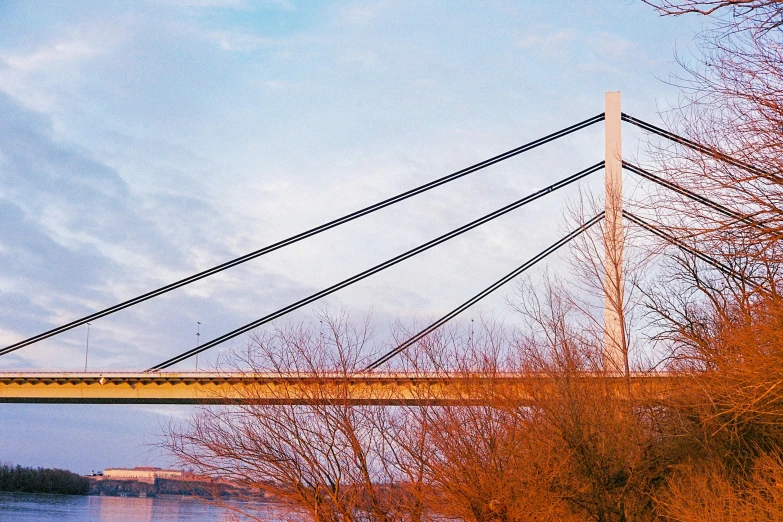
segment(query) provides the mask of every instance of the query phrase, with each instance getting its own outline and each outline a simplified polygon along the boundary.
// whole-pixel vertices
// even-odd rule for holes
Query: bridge
[[[296,374],[237,372],[203,372],[137,372],[133,373],[111,372],[25,372],[0,374],[0,402],[107,404],[258,404],[265,405],[290,404],[416,405],[485,404],[500,400],[529,401],[532,391],[550,383],[551,376],[524,376],[513,373],[502,373],[489,376],[478,374],[379,372]],[[671,377],[663,373],[631,375],[632,393],[658,394],[673,384]],[[624,375],[606,376],[606,383],[619,394],[626,393],[628,382]],[[588,374],[583,379],[593,380],[593,376]]]
[[[726,275],[753,284],[742,275],[686,241],[672,236],[659,226],[623,209],[622,174],[626,170],[739,222],[762,227],[750,218],[622,159],[622,122],[628,123],[717,160],[755,173],[759,170],[716,151],[621,112],[620,93],[606,93],[604,112],[514,149],[237,258],[0,349],[2,356],[143,302],[362,217],[598,123],[604,122],[605,142],[604,159],[553,184],[390,259],[265,316],[168,359],[144,371],[128,373],[114,372],[0,372],[0,402],[61,403],[166,404],[234,404],[238,403],[287,404],[341,400],[356,404],[442,404],[480,400],[486,397],[479,375],[400,373],[377,371],[386,363],[604,219],[604,330],[605,334],[604,365],[616,386],[661,386],[667,375],[632,375],[629,370],[626,345],[622,333],[623,276],[622,272],[624,220],[674,245]],[[361,370],[350,374],[266,374],[247,372],[163,372],[172,366],[259,327],[543,197],[603,169],[605,182],[605,209],[427,327]],[[505,374],[484,383],[500,384],[524,400],[532,386],[540,386],[543,378]]]

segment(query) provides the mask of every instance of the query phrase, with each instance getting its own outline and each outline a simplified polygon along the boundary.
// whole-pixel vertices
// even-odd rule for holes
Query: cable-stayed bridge
[[[41,372],[0,373],[0,402],[103,404],[229,404],[246,403],[270,405],[281,404],[321,404],[333,402],[370,405],[442,405],[493,402],[500,400],[528,401],[534,388],[542,385],[549,378],[509,373],[494,373],[490,379],[480,374],[463,374],[391,372],[322,373],[314,374],[296,373],[200,372],[137,372],[71,373]],[[632,393],[639,395],[643,387],[646,396],[663,391],[671,378],[662,373],[631,376]],[[627,390],[628,383],[624,375],[607,376],[608,384],[618,390]],[[591,379],[593,375],[584,375],[583,379]]]
[[[622,259],[622,227],[625,220],[665,240],[729,276],[745,280],[743,275],[622,207],[622,171],[626,170],[710,208],[727,217],[763,227],[748,217],[623,160],[621,130],[623,121],[718,160],[761,176],[768,174],[716,151],[621,112],[619,93],[607,93],[605,112],[486,160],[234,259],[0,349],[2,356],[154,298],[375,212],[602,122],[605,129],[605,152],[602,160],[542,189],[302,299],[139,372],[0,372],[0,402],[93,403],[224,403],[253,401],[271,404],[329,400],[343,394],[342,399],[359,404],[407,404],[425,402],[449,403],[472,400],[475,386],[466,386],[481,376],[389,373],[380,369],[389,361],[466,310],[543,260],[600,221],[604,220],[604,255],[614,262],[605,262],[605,362],[621,380],[639,385],[666,379],[665,375],[630,375],[623,349],[620,320],[615,303],[621,303],[623,288]],[[446,314],[361,370],[350,374],[258,374],[242,372],[168,372],[164,370],[404,261],[589,176],[603,170],[605,181],[605,209]],[[503,375],[501,380],[523,397],[532,377]]]

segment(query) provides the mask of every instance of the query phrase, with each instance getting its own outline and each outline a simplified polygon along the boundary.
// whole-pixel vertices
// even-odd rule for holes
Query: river
[[[0,522],[187,522],[226,522],[233,520],[229,511],[203,503],[197,499],[188,497],[146,498],[30,494],[8,493],[0,492]],[[270,521],[280,520],[279,513],[272,506],[256,505],[255,515],[262,514]]]

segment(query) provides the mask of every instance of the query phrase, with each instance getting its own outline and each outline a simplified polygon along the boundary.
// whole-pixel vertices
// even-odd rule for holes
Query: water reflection
[[[187,497],[179,498],[138,498],[116,497],[13,494],[0,492],[0,522],[112,522],[116,521],[139,522],[226,522],[233,519],[230,512],[201,502],[197,499]],[[273,521],[281,518],[273,507],[262,505],[255,505],[255,513],[261,513],[266,520]]]
[[[88,497],[91,509],[95,503],[99,506],[98,510],[101,522],[107,521],[118,520],[137,522],[152,522],[153,518],[153,498],[147,498],[100,497]]]

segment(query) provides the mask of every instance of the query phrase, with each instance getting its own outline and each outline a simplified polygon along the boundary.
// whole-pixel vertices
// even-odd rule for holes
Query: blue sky
[[[0,2],[0,310],[0,346],[10,343],[257,248],[478,161],[602,111],[604,91],[622,90],[624,110],[652,122],[679,94],[664,81],[676,70],[674,51],[688,52],[702,21],[695,18],[662,18],[639,1],[489,2],[335,2],[196,0],[152,0],[135,2]],[[214,337],[603,159],[602,129],[597,127],[364,219],[128,311],[94,322],[90,332],[90,368],[140,370],[194,346],[196,321],[202,322],[202,340]],[[380,340],[391,321],[426,320],[455,306],[559,237],[565,229],[562,205],[576,196],[575,187],[522,210],[332,297],[326,304],[361,316],[371,310]],[[159,423],[188,411],[169,407],[0,405],[0,459],[25,465],[66,467],[83,472],[104,467],[162,463],[147,447]],[[0,369],[77,369],[83,365],[86,330],[81,328],[0,358]],[[510,316],[502,294],[470,313]],[[638,136],[628,129],[624,146],[631,156],[638,151]],[[600,186],[600,177],[583,184],[584,191]]]

